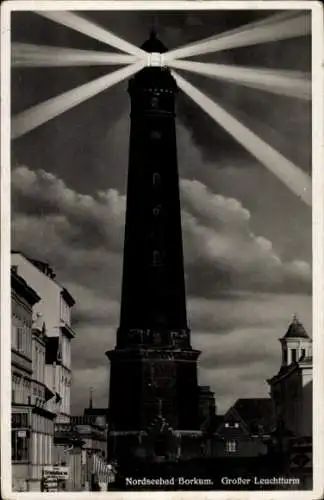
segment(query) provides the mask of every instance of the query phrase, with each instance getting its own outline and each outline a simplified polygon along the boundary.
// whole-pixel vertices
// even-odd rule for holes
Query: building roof
[[[296,315],[295,315],[292,320],[284,337],[285,339],[290,338],[301,338],[310,339],[310,338],[305,329],[303,325],[298,319]]]
[[[160,40],[157,36],[157,34],[155,30],[151,30],[150,36],[148,40],[147,39],[141,47],[141,49],[149,53],[164,53],[168,51],[168,50],[165,46]]]
[[[257,429],[255,428],[261,426],[266,430],[272,426],[273,420],[273,404],[271,398],[242,398],[237,400],[233,406],[235,410],[239,415],[246,425],[248,429],[252,432]]]
[[[47,276],[52,279],[55,279],[56,275],[53,270],[49,263],[44,261],[28,258],[28,260],[32,263],[39,269]]]
[[[71,294],[69,293],[67,289],[63,287],[61,294],[64,299],[69,306],[71,307],[75,305],[75,301]]]
[[[56,275],[48,262],[35,259],[28,256],[23,252],[18,250],[11,250],[11,254],[19,254],[22,256],[37,268],[37,269],[44,274],[61,288],[61,294],[71,308],[75,303],[74,299],[67,289],[63,287],[61,283],[56,280]]]
[[[25,280],[18,274],[15,266],[11,266],[11,288],[17,292],[20,296],[24,297],[31,306],[40,301],[42,299],[33,288],[29,286]]]

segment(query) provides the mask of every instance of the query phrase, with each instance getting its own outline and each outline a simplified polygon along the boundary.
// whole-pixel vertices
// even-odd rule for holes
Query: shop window
[[[11,432],[12,459],[14,461],[28,461],[29,457],[29,430],[21,428],[19,429],[13,429]]]

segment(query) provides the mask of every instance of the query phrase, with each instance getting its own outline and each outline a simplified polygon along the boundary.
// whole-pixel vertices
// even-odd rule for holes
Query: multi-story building
[[[13,489],[33,491],[41,490],[41,484],[43,467],[52,464],[53,443],[54,435],[54,422],[57,412],[57,396],[46,384],[45,367],[47,343],[45,324],[33,318],[33,307],[42,299],[17,272],[17,267],[13,266],[11,272],[12,306],[12,348],[11,352],[12,358],[12,451],[13,473]]]
[[[45,377],[47,385],[56,393],[60,396],[61,404],[57,422],[69,422],[70,413],[71,371],[71,341],[74,337],[74,333],[71,327],[71,309],[75,302],[73,298],[67,290],[55,279],[55,275],[52,269],[47,263],[29,258],[20,252],[12,251],[12,263],[26,282],[36,291],[40,298],[33,310],[33,319],[39,323],[45,323],[46,327],[46,334],[49,338],[46,359]]]
[[[106,490],[107,486],[109,472],[107,460],[107,442],[108,420],[108,412],[107,408],[93,408],[92,393],[91,391],[88,408],[84,408],[84,414],[80,416],[75,416],[71,417],[71,422],[75,431],[77,431],[83,440],[82,455],[82,482],[86,490],[91,489],[94,478],[98,481],[99,485],[102,490]]]
[[[312,371],[313,367],[312,350],[312,340],[301,323],[295,315],[284,337],[279,339],[281,344],[282,358],[281,366],[277,374],[268,380],[272,400],[274,405],[277,425],[276,441],[281,453],[286,456],[286,467],[291,474],[301,479],[301,488],[312,488],[312,443],[313,407],[313,390]]]
[[[280,339],[282,354],[282,362],[278,373],[273,377],[268,380],[277,418],[282,420],[286,428],[292,432],[295,436],[312,436],[312,341],[301,322],[295,316],[284,337]]]
[[[58,409],[56,394],[46,385],[45,369],[46,353],[48,337],[46,336],[45,323],[41,327],[35,323],[32,332],[32,362],[33,368],[31,401],[33,406],[32,417],[32,440],[31,465],[30,490],[39,491],[42,487],[42,478],[44,466],[52,465],[53,458],[54,436],[54,424]]]
[[[32,451],[30,467],[30,476],[32,480],[32,489],[39,490],[42,485],[42,475],[44,466],[53,464],[67,466],[71,472],[74,459],[74,452],[81,446],[79,437],[70,432],[69,423],[70,419],[71,363],[71,341],[74,337],[74,333],[71,327],[71,309],[75,302],[73,298],[65,288],[55,279],[55,275],[50,266],[46,263],[29,258],[20,252],[13,251],[12,256],[12,262],[16,270],[22,277],[37,293],[38,299],[33,308],[32,315],[33,326],[32,343],[32,355],[33,374],[31,392],[33,406],[32,431]],[[61,486],[67,489],[71,481],[67,481]],[[54,428],[54,442],[53,439],[53,426]]]
[[[12,407],[11,430],[12,458],[12,482],[14,490],[23,491],[28,491],[29,487],[31,456],[32,403],[31,399],[32,389],[32,375],[33,371],[32,362],[32,308],[40,299],[39,295],[17,273],[17,269],[12,266],[11,273],[11,305],[12,317],[11,340],[11,364],[12,386]]]

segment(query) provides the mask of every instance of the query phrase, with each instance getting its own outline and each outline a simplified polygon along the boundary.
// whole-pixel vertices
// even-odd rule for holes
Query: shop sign
[[[49,477],[58,479],[63,480],[65,480],[69,479],[69,468],[64,466],[47,466],[43,468],[43,474],[44,478],[48,478]]]

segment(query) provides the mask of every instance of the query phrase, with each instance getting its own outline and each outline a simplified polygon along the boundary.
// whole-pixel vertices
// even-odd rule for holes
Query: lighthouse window
[[[155,172],[154,174],[153,172],[153,185],[156,187],[160,185],[160,181],[161,179],[160,174],[159,174]]]
[[[160,139],[161,137],[161,132],[157,131],[158,130],[153,130],[151,133],[151,137],[154,139]]]
[[[160,252],[156,250],[154,251],[153,252],[153,260],[152,262],[154,267],[160,266],[161,264],[161,259]]]
[[[151,105],[153,109],[154,107],[154,109],[158,108],[159,102],[159,98],[155,96],[154,95],[151,99]]]
[[[161,207],[159,206],[157,206],[153,208],[153,214],[155,217],[159,216],[161,212]]]

